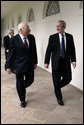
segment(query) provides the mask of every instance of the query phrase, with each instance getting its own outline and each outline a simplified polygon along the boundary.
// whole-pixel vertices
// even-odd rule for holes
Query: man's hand
[[[13,73],[11,71],[11,69],[7,69],[8,74],[9,74]]]
[[[76,67],[76,62],[74,62],[72,63],[74,70]]]
[[[34,69],[38,68],[37,67],[37,64],[34,64]]]
[[[44,64],[45,68],[48,68],[49,66],[49,64]]]
[[[6,50],[7,54],[9,51],[10,50]]]

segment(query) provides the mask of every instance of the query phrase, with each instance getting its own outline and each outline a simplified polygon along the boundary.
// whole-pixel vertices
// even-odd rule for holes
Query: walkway
[[[71,85],[69,85],[62,89],[64,100],[65,106],[62,107],[57,104],[56,98],[54,94],[52,79],[52,77],[50,73],[46,71],[39,67],[36,69],[35,74],[35,81],[32,85],[31,87],[27,88],[27,95],[26,99],[28,102],[27,107],[25,108],[21,108],[19,104],[20,103],[18,97],[16,89],[15,79],[15,75],[11,74],[12,75],[6,74],[8,73],[4,71],[4,51],[2,48],[1,55],[1,78],[1,123],[4,124],[44,124],[44,123],[47,124],[70,124],[82,124],[83,122],[83,95],[82,91]]]

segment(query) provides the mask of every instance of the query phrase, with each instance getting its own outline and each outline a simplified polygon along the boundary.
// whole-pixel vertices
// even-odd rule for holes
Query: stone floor
[[[1,53],[1,123],[4,124],[83,124],[83,92],[75,87],[71,85],[69,85],[62,89],[65,104],[66,105],[62,107],[57,104],[56,98],[54,94],[53,88],[52,77],[50,73],[38,67],[35,72],[35,81],[32,85],[31,87],[27,88],[27,98],[26,96],[27,103],[27,107],[25,108],[21,108],[19,104],[20,103],[18,97],[16,89],[15,79],[15,75],[13,74],[10,75],[5,72],[4,69],[4,51],[2,48]]]

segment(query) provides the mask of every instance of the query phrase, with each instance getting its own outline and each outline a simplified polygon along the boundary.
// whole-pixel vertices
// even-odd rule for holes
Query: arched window
[[[17,25],[22,22],[22,18],[20,14],[19,13],[17,21]]]
[[[43,18],[47,17],[48,16],[54,15],[58,13],[60,13],[60,8],[59,1],[46,1],[44,5],[43,14]]]
[[[31,22],[34,21],[34,13],[32,8],[30,8],[29,10],[28,8],[27,17],[27,22]]]
[[[14,26],[14,19],[12,19],[11,24],[12,29]]]

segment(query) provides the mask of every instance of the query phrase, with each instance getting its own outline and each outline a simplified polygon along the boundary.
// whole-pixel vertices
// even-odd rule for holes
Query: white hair
[[[14,30],[13,29],[9,29],[8,32],[8,34],[13,33],[14,33]]]
[[[28,24],[25,22],[20,22],[22,23],[18,24],[18,31],[19,31],[23,28],[25,24]]]

